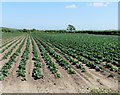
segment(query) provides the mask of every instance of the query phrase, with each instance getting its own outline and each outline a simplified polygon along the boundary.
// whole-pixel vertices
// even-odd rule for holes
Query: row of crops
[[[21,42],[23,43],[18,44],[20,45],[17,44],[19,47],[11,56],[8,62],[4,63],[3,66],[0,71],[0,80],[2,80],[9,75],[9,71],[12,67],[12,66],[17,60],[16,59],[19,55],[20,51],[23,46],[25,39]],[[4,59],[3,58],[3,60],[4,60]]]
[[[107,69],[116,73],[118,72],[120,75],[120,69],[119,71],[120,64],[118,62],[120,61],[119,57],[120,55],[120,51],[118,41],[118,37],[116,36],[97,36],[91,35],[71,34],[67,34],[63,33],[59,34],[55,33],[56,34],[51,34],[47,33],[49,34],[41,34],[40,37],[41,41],[45,43],[43,44],[47,44],[47,48],[49,46],[53,48],[54,48],[55,51],[60,53],[68,60],[74,64],[76,64],[78,68],[79,67],[82,68],[83,71],[85,71],[82,67],[82,65],[78,65],[79,61],[80,62],[81,62],[92,69],[95,69],[97,71],[103,71]],[[76,59],[77,59],[77,61],[73,60]]]
[[[120,51],[118,43],[118,39],[117,36],[104,36],[84,35],[79,34],[53,33],[47,33],[49,34],[39,33],[35,34],[31,33],[33,34],[25,34],[24,37],[20,37],[22,36],[16,37],[19,35],[14,36],[13,39],[12,39],[8,37],[9,40],[1,45],[1,51],[0,53],[2,54],[7,50],[8,50],[3,56],[1,60],[0,61],[8,60],[6,61],[0,69],[0,80],[3,80],[10,75],[11,70],[17,62],[18,57],[20,57],[20,61],[16,70],[16,75],[22,80],[27,80],[27,69],[26,69],[28,64],[31,64],[30,61],[31,60],[33,65],[31,77],[36,80],[36,79],[40,79],[44,77],[44,73],[42,72],[42,68],[43,62],[41,61],[41,57],[44,61],[46,66],[50,72],[52,74],[57,78],[61,78],[62,75],[61,75],[59,71],[59,66],[69,74],[75,74],[77,73],[75,69],[77,69],[82,73],[86,72],[85,66],[86,67],[90,68],[88,69],[93,69],[97,71],[103,72],[107,70],[111,73],[112,72],[116,74],[120,74],[119,68],[120,64],[117,62],[120,61],[119,57]],[[29,58],[30,52],[32,52],[32,59]],[[32,45],[32,51],[30,51],[30,45]],[[25,48],[23,51],[21,50]],[[20,55],[22,52],[21,57]],[[52,60],[54,59],[55,61]]]

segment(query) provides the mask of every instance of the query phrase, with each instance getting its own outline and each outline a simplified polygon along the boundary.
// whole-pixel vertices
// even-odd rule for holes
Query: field
[[[120,63],[118,63],[120,54],[120,48],[118,42],[118,36],[110,35],[95,35],[91,34],[69,33],[41,33],[37,32],[33,33],[32,32],[28,33],[21,33],[2,33],[2,39],[0,39],[3,42],[0,46],[0,63],[2,64],[0,67],[0,78],[2,85],[0,90],[3,92],[22,93],[26,92],[31,93],[56,93],[54,92],[61,93],[87,93],[94,89],[102,89],[111,91],[116,92],[118,91],[118,78],[120,74],[119,66],[120,68]]]

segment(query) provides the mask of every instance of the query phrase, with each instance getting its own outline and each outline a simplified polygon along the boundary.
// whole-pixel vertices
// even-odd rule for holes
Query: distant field
[[[1,56],[0,62],[3,66],[0,66],[0,79],[2,83],[3,92],[15,92],[13,93],[29,92],[27,93],[33,92],[46,93],[51,92],[66,93],[64,92],[77,93],[84,93],[89,92],[93,89],[108,89],[114,92],[114,91],[118,91],[118,76],[120,76],[120,63],[118,63],[120,60],[119,55],[120,57],[120,49],[118,41],[118,36],[110,35],[95,35],[91,34],[69,33],[48,33],[34,32],[31,32],[27,33],[2,33],[2,38],[0,41],[2,40],[2,44],[0,46],[0,58]]]

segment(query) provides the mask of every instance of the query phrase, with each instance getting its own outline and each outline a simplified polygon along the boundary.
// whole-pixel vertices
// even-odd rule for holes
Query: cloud
[[[94,2],[90,4],[91,6],[96,7],[105,7],[109,5],[109,3],[101,2]]]
[[[76,8],[78,7],[74,4],[72,5],[65,6],[65,8]]]

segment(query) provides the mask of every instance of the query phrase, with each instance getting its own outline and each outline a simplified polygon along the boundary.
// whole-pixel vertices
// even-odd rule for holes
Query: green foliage
[[[35,80],[38,79],[43,78],[43,75],[42,75],[39,67],[35,67],[33,70],[32,74],[32,78],[33,76]]]
[[[26,70],[25,65],[26,67],[26,61],[27,61],[29,57],[28,56],[29,52],[30,48],[29,50],[30,44],[30,38],[27,39],[26,47],[21,57],[22,57],[22,59],[20,63],[19,64],[18,68],[16,72],[17,72],[18,77],[20,77],[22,81],[26,80]]]
[[[2,28],[2,32],[10,32],[12,31],[8,28]]]
[[[9,74],[8,70],[9,72],[9,68],[10,70],[14,62],[16,62],[16,57],[19,56],[15,54],[18,53],[19,49],[20,51],[21,49],[22,48],[25,41],[25,38],[24,41],[20,44],[19,48],[15,51],[16,52],[12,54],[10,60],[4,64],[1,70],[0,71],[0,80],[5,80],[3,79],[9,75]],[[21,41],[20,39],[19,43]],[[21,72],[20,73],[22,76]],[[11,55],[11,52],[10,53]],[[20,53],[20,52],[19,51],[19,53]],[[7,58],[7,57],[6,56],[6,58]]]
[[[72,25],[68,25],[67,30],[69,32],[74,32],[76,30],[74,26]]]
[[[36,42],[41,53],[41,55],[45,62],[47,67],[51,73],[52,74],[57,78],[60,78],[61,76],[59,73],[58,67],[57,67],[56,63],[68,72],[68,74],[73,74],[77,73],[75,72],[73,67],[77,68],[77,70],[81,70],[81,72],[86,72],[85,66],[89,67],[89,69],[94,69],[97,71],[103,71],[107,69],[108,70],[111,72],[117,73],[120,74],[120,70],[118,69],[120,65],[118,62],[120,61],[119,57],[117,56],[120,56],[120,50],[117,40],[118,42],[118,37],[116,36],[108,36],[88,35],[84,34],[68,33],[39,33],[33,34],[35,33],[28,33],[32,36],[26,37],[27,38],[28,38],[24,52],[22,54],[21,58],[21,62],[20,62],[17,70],[17,74],[21,79],[22,80],[26,80],[26,64],[29,59],[30,47],[30,39],[31,39],[33,51],[33,55],[32,59],[34,63],[34,67],[32,73],[32,77],[35,79],[39,79],[43,78],[43,75],[41,71],[42,66],[40,57],[37,49],[35,43]],[[16,61],[16,57],[19,56],[19,52],[20,53],[24,43],[25,43],[25,39],[23,41],[20,45],[18,49],[11,55],[11,54],[14,49],[22,40],[18,38],[18,42],[10,40],[11,44],[3,48],[1,52],[2,53],[11,46],[11,49],[3,56],[2,60],[7,59],[10,54],[11,56],[8,62],[6,62],[0,71],[0,80],[2,80],[9,75],[9,70]],[[108,77],[114,77],[111,73]],[[17,43],[14,45],[12,47],[13,42],[14,43]],[[5,44],[1,46],[1,49],[4,45],[5,46]],[[35,30],[33,29],[33,31],[37,31]],[[26,31],[28,30],[23,30]]]
[[[120,93],[112,90],[110,89],[92,89],[89,94],[92,95],[105,95],[103,94],[108,95],[120,95]]]
[[[63,61],[62,58],[55,54],[54,51],[53,51],[48,48],[48,44],[50,47],[54,48],[55,51],[60,53],[60,54],[64,55],[64,56],[72,65],[76,65],[76,68],[80,68],[83,72],[85,71],[84,67],[79,63],[78,62],[73,60],[74,58],[81,62],[87,66],[91,69],[95,69],[96,71],[100,71],[102,72],[107,69],[106,68],[110,70],[111,71],[120,73],[120,70],[116,67],[119,67],[120,64],[118,62],[120,59],[117,57],[120,56],[120,51],[118,43],[118,37],[116,36],[103,36],[78,34],[59,33],[53,34],[51,33],[45,34],[44,33],[40,35],[41,42],[45,48],[49,51],[50,55],[54,57],[60,65],[65,67],[65,69],[68,67],[63,64],[67,63]],[[107,64],[105,65],[102,63],[106,62]],[[47,45],[45,45],[46,43]]]

